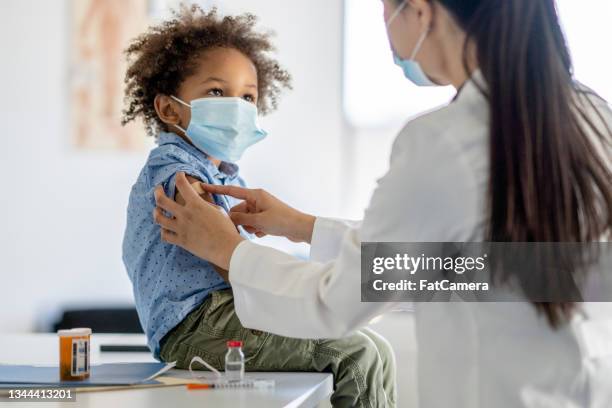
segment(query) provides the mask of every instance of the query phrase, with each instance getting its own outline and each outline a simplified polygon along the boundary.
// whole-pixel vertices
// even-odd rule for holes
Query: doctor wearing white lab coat
[[[349,222],[308,215],[292,208],[265,191],[202,184],[206,191],[238,197],[245,201],[227,214],[200,198],[181,174],[176,183],[187,204],[181,206],[157,191],[158,207],[173,214],[169,219],[158,210],[155,215],[165,241],[181,246],[228,271],[238,316],[244,326],[288,336],[310,338],[339,337],[367,324],[372,318],[394,308],[394,303],[361,303],[360,242],[571,241],[594,241],[610,233],[612,208],[610,145],[612,115],[606,102],[573,80],[570,60],[552,0],[459,1],[449,0],[385,0],[385,19],[397,62],[408,79],[420,85],[451,84],[458,89],[455,99],[446,106],[408,122],[394,142],[387,174],[379,180],[362,222]],[[519,303],[417,303],[415,307],[419,407],[538,407],[611,406],[612,373],[606,371],[612,356],[612,310],[605,304],[535,305],[527,301]],[[235,224],[259,235],[277,235],[311,244],[311,261],[302,261],[280,251],[245,240],[236,232]]]

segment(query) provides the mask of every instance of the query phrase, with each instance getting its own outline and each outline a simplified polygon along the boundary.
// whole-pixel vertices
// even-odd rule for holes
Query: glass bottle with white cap
[[[225,372],[226,380],[232,382],[238,381],[242,381],[244,377],[244,355],[241,348],[243,343],[240,341],[227,341],[228,351],[225,357]]]

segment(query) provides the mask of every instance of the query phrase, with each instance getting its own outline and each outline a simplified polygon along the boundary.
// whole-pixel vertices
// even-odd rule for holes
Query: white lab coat
[[[231,259],[229,276],[233,289],[236,311],[244,326],[288,336],[310,338],[339,337],[367,324],[370,319],[394,307],[392,303],[360,303],[360,242],[458,242],[482,239],[488,171],[488,104],[475,85],[482,77],[477,73],[472,80],[467,82],[455,100],[447,106],[416,119],[407,124],[394,143],[388,173],[379,180],[361,224],[322,218],[316,220],[312,241],[310,262],[298,260],[280,251],[245,241],[237,247]],[[600,305],[597,313],[589,312],[587,319],[576,317],[577,323],[554,332],[530,303],[421,303],[415,305],[418,364],[419,407],[442,407],[469,408],[612,406],[608,391],[612,391],[612,373],[603,374],[612,353],[612,310],[606,305]],[[607,116],[612,125],[612,115],[603,101],[594,99]]]

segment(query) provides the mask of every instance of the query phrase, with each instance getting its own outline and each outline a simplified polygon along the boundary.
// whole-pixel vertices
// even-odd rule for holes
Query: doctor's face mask
[[[235,162],[239,160],[247,148],[264,139],[267,133],[259,127],[257,119],[258,115],[257,107],[241,98],[235,97],[215,97],[196,99],[189,104],[172,95],[172,99],[186,106],[191,108],[191,118],[188,127],[184,129],[178,125],[173,125],[185,134],[198,149],[211,156],[227,162]]]
[[[418,86],[438,86],[437,84],[430,80],[419,64],[415,59],[422,46],[423,43],[429,33],[430,28],[428,26],[420,36],[411,54],[410,58],[406,59],[402,59],[398,54],[393,46],[393,45],[389,34],[389,42],[391,45],[395,64],[402,68],[405,77]],[[386,23],[387,32],[392,24],[403,10],[408,6],[406,0],[403,0],[400,5],[399,4]]]

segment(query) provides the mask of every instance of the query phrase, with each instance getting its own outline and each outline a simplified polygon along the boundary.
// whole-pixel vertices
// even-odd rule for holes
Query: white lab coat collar
[[[475,69],[472,73],[471,77],[467,79],[461,88],[459,88],[453,102],[460,102],[473,101],[478,100],[478,102],[482,103],[482,98],[486,98],[486,93],[488,90],[488,86],[482,73],[480,69]]]

